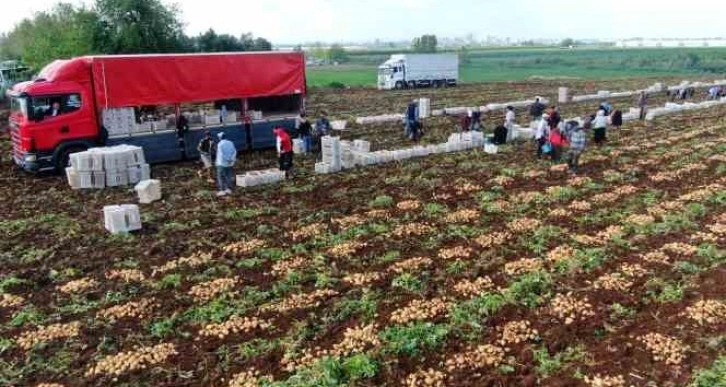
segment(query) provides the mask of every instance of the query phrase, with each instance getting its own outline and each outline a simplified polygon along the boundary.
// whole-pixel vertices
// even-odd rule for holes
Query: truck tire
[[[408,84],[408,88],[412,89],[416,88],[416,82],[414,81],[409,81]]]
[[[438,80],[434,80],[432,84],[433,88],[440,88],[441,86],[441,81]]]
[[[395,83],[395,89],[399,90],[402,89],[403,89],[403,83],[400,81],[399,81]]]
[[[87,150],[87,147],[82,146],[78,145],[74,145],[63,149],[58,153],[54,161],[55,163],[55,168],[57,173],[62,174],[64,173],[65,169],[69,164],[70,154],[80,152]]]

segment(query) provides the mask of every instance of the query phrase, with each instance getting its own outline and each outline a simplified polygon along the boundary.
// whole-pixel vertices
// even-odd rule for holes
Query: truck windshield
[[[14,96],[10,98],[10,106],[12,114],[19,114],[27,118],[27,98],[18,96]]]
[[[380,74],[387,75],[393,74],[392,73],[393,69],[391,67],[388,67],[384,68],[380,68]]]

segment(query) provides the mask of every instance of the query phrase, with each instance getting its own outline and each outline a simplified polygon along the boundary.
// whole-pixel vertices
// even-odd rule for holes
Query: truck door
[[[96,126],[92,115],[87,113],[92,109],[84,104],[89,102],[83,100],[80,93],[71,93],[55,95],[37,96],[32,98],[32,115],[35,122],[32,129],[36,145],[39,150],[52,150],[60,143],[72,140],[87,139],[97,133]]]

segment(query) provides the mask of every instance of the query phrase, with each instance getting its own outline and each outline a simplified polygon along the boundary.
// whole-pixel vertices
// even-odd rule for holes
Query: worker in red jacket
[[[276,141],[279,158],[279,168],[281,171],[285,171],[285,177],[288,179],[292,177],[293,157],[293,147],[291,138],[284,128],[278,127],[272,130],[276,137]]]

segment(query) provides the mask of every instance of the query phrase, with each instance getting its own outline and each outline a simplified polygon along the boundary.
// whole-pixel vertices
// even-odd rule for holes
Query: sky
[[[248,32],[266,38],[276,44],[293,44],[309,42],[369,42],[375,40],[410,40],[415,36],[432,33],[440,37],[463,37],[471,34],[478,39],[485,39],[488,35],[518,39],[560,39],[565,38],[610,40],[635,37],[656,38],[681,38],[726,37],[726,1],[722,0],[538,0],[261,0],[176,0],[182,11],[182,16],[187,34],[195,35],[212,27],[219,33],[238,35]],[[8,32],[17,23],[35,12],[51,8],[59,0],[36,0],[28,1],[4,0],[0,10],[0,32]],[[91,4],[90,0],[69,0],[75,4]]]

